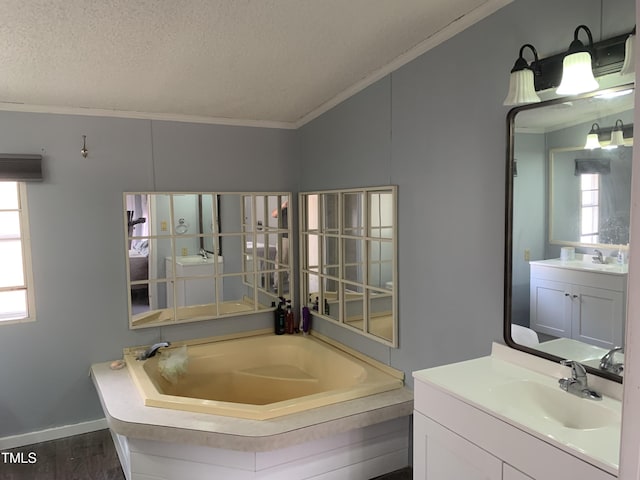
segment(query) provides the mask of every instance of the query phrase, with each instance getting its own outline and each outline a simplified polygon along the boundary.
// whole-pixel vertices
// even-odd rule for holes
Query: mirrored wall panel
[[[289,286],[292,266],[289,260],[288,240],[291,235],[291,221],[287,216],[290,193],[218,193],[206,192],[188,193],[176,192],[164,193],[132,192],[124,194],[125,243],[129,298],[130,328],[139,328],[249,314],[271,309],[278,297],[291,298],[292,292]]]
[[[396,206],[398,189],[394,186],[300,193],[301,228],[300,237],[302,290],[303,300],[313,313],[382,343],[397,347],[397,296],[396,291],[397,263]]]
[[[634,89],[629,85],[577,97],[558,99],[513,109],[509,114],[509,154],[507,160],[507,233],[505,303],[505,337],[515,346],[554,360],[567,359],[580,361],[596,373],[620,381],[624,371],[624,334],[626,311],[631,179],[633,143]]]

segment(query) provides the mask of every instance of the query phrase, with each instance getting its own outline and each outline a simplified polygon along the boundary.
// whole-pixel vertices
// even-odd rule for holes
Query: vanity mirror
[[[216,193],[208,192],[186,193],[179,192],[165,193],[124,193],[125,248],[129,297],[130,328],[139,328],[248,314],[268,310],[280,295],[289,299],[293,293],[289,288],[292,268],[288,256],[288,239],[291,234],[291,223],[287,214],[290,193]]]
[[[397,347],[397,306],[396,273],[397,269],[396,200],[396,186],[379,187],[301,193],[299,199],[301,215],[300,246],[302,298],[314,315],[320,316],[337,324],[387,345]]]
[[[601,367],[601,359],[613,348],[623,346],[625,317],[632,153],[633,143],[634,93],[633,84],[577,97],[562,98],[511,109],[507,119],[508,127],[505,270],[505,339],[510,346],[553,360],[568,359],[580,361],[594,373],[621,382],[623,354],[617,351]],[[587,134],[592,142],[587,148]]]

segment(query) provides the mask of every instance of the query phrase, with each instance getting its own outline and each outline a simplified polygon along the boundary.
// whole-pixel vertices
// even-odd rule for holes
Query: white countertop
[[[532,265],[550,266],[550,267],[567,269],[585,271],[616,275],[626,275],[628,272],[628,264],[607,263],[601,264],[593,263],[589,255],[576,254],[576,260],[562,260],[558,258],[552,259],[532,261],[528,263]]]
[[[110,370],[110,362],[92,365],[90,373],[97,391],[110,428],[118,434],[129,437],[168,441],[243,451],[268,451],[289,446],[412,414],[413,408],[413,394],[407,387],[269,420],[248,420],[209,414],[196,413],[145,406],[127,370]]]
[[[620,396],[622,385],[589,376],[590,387],[605,393],[605,398],[598,402],[576,397],[559,389],[558,378],[568,376],[569,369],[545,360],[548,367],[538,358],[526,359],[522,353],[494,343],[494,349],[491,356],[419,371],[412,373],[416,380],[427,383],[470,405],[483,411],[612,474],[617,475],[619,462],[621,405]],[[580,429],[564,426],[543,414],[527,411],[527,407],[519,408],[523,402],[505,400],[505,392],[524,383],[535,383],[549,389],[550,393],[573,397],[576,402],[592,402],[595,408],[605,408],[616,419],[602,427],[590,429]],[[532,368],[524,366],[530,360]]]

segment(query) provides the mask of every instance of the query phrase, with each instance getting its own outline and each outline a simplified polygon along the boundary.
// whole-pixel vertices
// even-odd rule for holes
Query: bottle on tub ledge
[[[285,329],[287,334],[293,334],[295,331],[295,320],[294,315],[292,311],[291,300],[287,300],[286,305]]]
[[[286,317],[286,313],[284,309],[284,298],[279,297],[279,301],[276,310],[274,310],[274,331],[276,335],[280,335],[284,334],[286,330],[285,327]],[[272,306],[274,306],[275,302],[272,302]]]
[[[309,334],[310,326],[310,312],[309,308],[306,306],[302,308],[301,330],[304,336]]]

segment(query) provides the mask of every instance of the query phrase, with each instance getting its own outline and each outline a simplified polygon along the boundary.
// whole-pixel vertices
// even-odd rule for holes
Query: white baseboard
[[[54,440],[80,434],[87,433],[108,428],[106,418],[94,420],[71,425],[62,426],[18,435],[4,437],[0,438],[0,451],[47,441]]]

